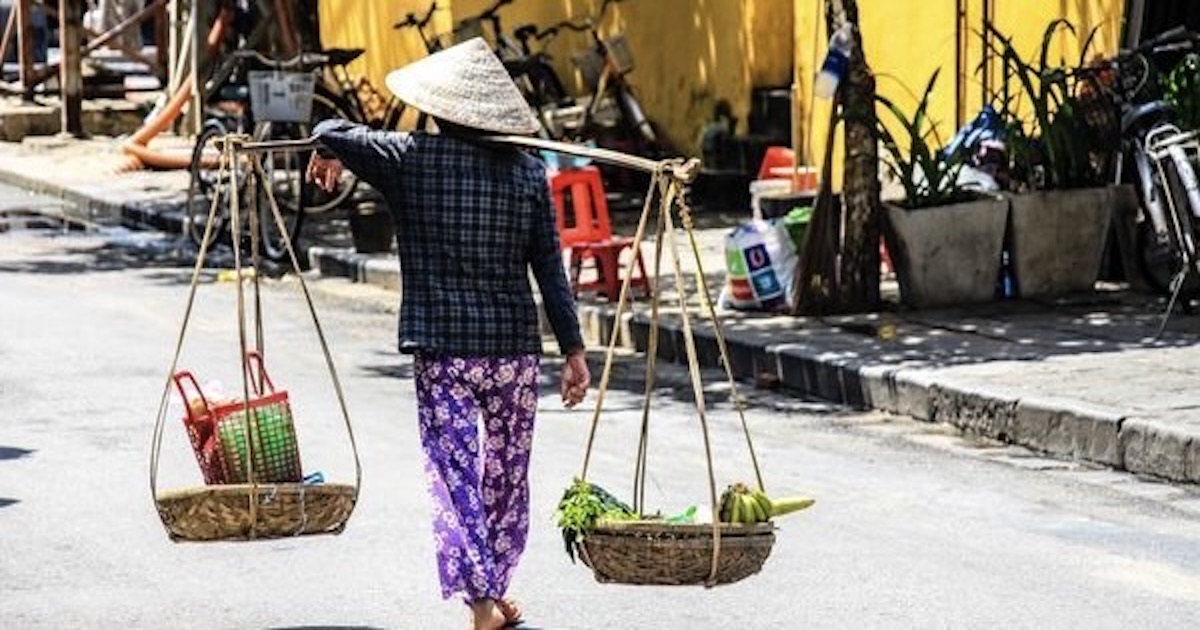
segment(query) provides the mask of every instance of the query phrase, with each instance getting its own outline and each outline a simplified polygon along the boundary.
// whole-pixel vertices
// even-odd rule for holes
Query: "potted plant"
[[[994,297],[996,281],[999,275],[1008,204],[1003,198],[964,189],[958,180],[964,164],[961,160],[943,157],[938,149],[941,145],[927,112],[938,74],[935,70],[911,117],[887,97],[877,96],[878,101],[894,120],[894,131],[877,118],[876,128],[884,150],[884,165],[903,188],[905,198],[884,203],[884,234],[900,287],[901,301],[908,306],[919,308],[991,301]]]
[[[1050,47],[1058,31],[1076,32],[1066,20],[1055,20],[1046,28],[1036,62],[1023,59],[1016,51],[1011,40],[987,24],[1007,77],[997,109],[1005,122],[1011,204],[1009,246],[1017,294],[1022,297],[1046,296],[1091,290],[1100,272],[1116,196],[1106,182],[1107,161],[1116,140],[1115,119],[1105,115],[1097,116],[1096,101],[1089,101],[1087,90],[1077,90],[1077,74],[1048,64]],[[1083,45],[1079,66],[1083,66],[1096,32],[1094,29]],[[1019,85],[1016,96],[1010,93],[1009,85]],[[1022,115],[1018,108],[1023,105],[1027,114]]]

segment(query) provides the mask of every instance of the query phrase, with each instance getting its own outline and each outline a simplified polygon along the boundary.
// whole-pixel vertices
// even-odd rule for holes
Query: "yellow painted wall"
[[[322,45],[327,48],[364,48],[368,52],[348,68],[354,76],[365,76],[377,87],[383,90],[384,78],[388,71],[425,55],[425,48],[414,29],[394,30],[391,25],[402,20],[409,11],[423,17],[429,6],[429,0],[394,0],[385,2],[373,0],[320,0],[318,4]],[[451,11],[447,8],[435,12],[433,24],[435,33],[449,31],[451,23]],[[439,0],[438,6],[450,4],[444,0]]]
[[[877,76],[877,91],[906,109],[912,108],[933,71],[942,68],[929,111],[940,137],[946,141],[955,133],[957,109],[961,104],[963,120],[970,121],[983,105],[982,73],[976,71],[983,58],[983,45],[978,35],[983,25],[983,0],[967,0],[965,60],[961,77],[965,99],[956,104],[955,57],[956,0],[858,0],[866,60]],[[1118,49],[1124,0],[994,0],[994,22],[1000,31],[1011,36],[1020,53],[1027,59],[1038,51],[1045,28],[1055,18],[1066,17],[1080,33],[1079,38],[1063,31],[1056,39],[1051,60],[1063,59],[1072,66],[1078,62],[1083,41],[1094,26],[1100,28],[1091,47],[1092,54],[1110,55]],[[812,100],[812,79],[824,57],[827,39],[824,26],[824,0],[795,0],[795,47],[798,88],[797,116],[811,132],[804,134],[803,153],[810,164],[820,164],[829,121],[830,103]],[[840,159],[835,157],[834,185],[840,185]],[[994,75],[999,75],[999,65],[996,61]]]
[[[752,87],[786,85],[791,82],[793,0],[627,0],[611,6],[600,32],[625,32],[637,64],[628,79],[648,115],[684,152],[698,152],[697,137],[719,98],[730,100],[745,132]],[[423,14],[430,0],[369,1],[365,0],[319,0],[322,42],[327,47],[365,47],[369,53],[350,70],[365,75],[380,88],[388,70],[425,55],[415,31],[395,32],[390,26],[410,11]],[[565,19],[581,19],[599,10],[600,0],[517,0],[500,11],[504,29],[509,32],[522,24],[533,23],[543,27]],[[575,76],[570,57],[591,42],[587,35],[565,32],[546,47],[562,77]],[[492,4],[492,0],[437,0],[445,9],[436,13],[437,32],[447,32],[454,21],[479,13]],[[576,94],[583,87],[575,83]]]
[[[745,133],[752,86],[786,85],[794,79],[797,87],[796,111],[802,161],[819,164],[830,116],[829,102],[812,102],[812,79],[825,53],[824,0],[626,0],[611,7],[601,32],[622,31],[628,36],[637,64],[629,79],[648,114],[685,152],[696,153],[696,137],[718,98],[729,99]],[[977,69],[983,57],[980,38],[983,0],[967,0],[965,64],[960,78],[964,98],[956,103],[955,58],[955,0],[858,0],[868,62],[878,76],[878,90],[904,107],[911,106],[933,71],[942,68],[931,109],[940,136],[947,138],[955,132],[957,116],[969,120],[982,106],[982,75]],[[414,31],[394,31],[390,26],[410,11],[423,14],[430,0],[319,0],[323,45],[368,48],[368,53],[350,69],[381,87],[387,71],[424,55],[424,48]],[[1094,27],[1100,27],[1092,51],[1107,55],[1118,48],[1124,0],[993,0],[995,24],[1013,37],[1023,54],[1034,54],[1046,25],[1056,17],[1067,17],[1082,35],[1059,34],[1054,50],[1071,64],[1078,59],[1082,38]],[[562,19],[581,19],[599,9],[600,0],[516,0],[500,12],[507,32],[526,22],[545,26]],[[447,33],[454,21],[483,11],[493,0],[439,0],[434,33]],[[588,36],[567,32],[550,43],[547,49],[563,77],[575,76],[569,58],[588,44]]]

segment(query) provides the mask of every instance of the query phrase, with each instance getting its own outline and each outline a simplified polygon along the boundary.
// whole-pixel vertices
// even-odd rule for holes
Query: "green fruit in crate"
[[[301,471],[294,428],[291,419],[290,408],[284,403],[274,402],[252,407],[253,423],[249,438],[254,441],[253,471],[256,482],[297,482],[301,480]],[[246,414],[244,410],[240,410],[219,421],[217,432],[227,470],[227,480],[232,483],[243,483],[249,480],[248,468],[249,452],[247,441]]]

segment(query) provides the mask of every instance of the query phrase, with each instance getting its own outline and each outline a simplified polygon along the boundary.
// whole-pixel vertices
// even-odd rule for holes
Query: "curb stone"
[[[910,369],[901,368],[891,373],[890,378],[895,394],[892,398],[895,402],[895,408],[885,410],[890,412],[908,416],[924,421],[933,421],[932,406],[931,402],[933,397],[932,393],[936,380],[934,372],[930,370]]]
[[[1166,425],[1155,420],[1132,417],[1125,420],[1120,433],[1120,446],[1125,468],[1131,472],[1151,474],[1176,481],[1200,482],[1200,442],[1175,427]]]
[[[1105,464],[1117,468],[1125,468],[1121,439],[1122,427],[1125,420],[1123,416],[1074,401],[1050,398],[1029,397],[1021,399],[1017,404],[1013,421],[1010,426],[1012,441],[1037,450]]]
[[[0,169],[0,182],[12,186],[26,190],[36,194],[62,199],[75,206],[75,211],[67,211],[67,216],[94,223],[105,224],[116,224],[121,222],[126,205],[105,200],[39,179],[29,177],[4,169]]]
[[[1003,441],[1010,441],[1011,429],[1016,413],[1018,398],[1006,395],[981,391],[970,385],[959,385],[949,382],[942,382],[929,387],[929,420],[933,422],[943,422],[977,434]]]

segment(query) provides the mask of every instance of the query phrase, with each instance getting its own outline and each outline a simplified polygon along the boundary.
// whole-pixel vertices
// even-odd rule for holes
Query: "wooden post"
[[[33,43],[34,33],[32,15],[32,0],[18,0],[15,6],[17,18],[19,82],[26,97],[31,96],[33,85],[32,75],[33,71]]]
[[[165,3],[159,5],[155,11],[153,25],[157,62],[158,77],[161,85],[166,86],[168,82],[171,71],[168,31],[170,27],[168,17],[168,10]]]
[[[79,137],[83,135],[82,118],[82,98],[83,92],[81,42],[82,19],[84,9],[82,0],[62,0],[61,9],[59,13],[59,30],[61,62],[60,69],[62,128],[63,133]]]
[[[182,38],[181,25],[184,21],[181,15],[180,7],[182,0],[170,0],[167,11],[168,29],[167,33],[168,37],[167,43],[169,56],[168,61],[168,78],[165,84],[167,96],[173,94],[178,85],[179,79],[179,60],[181,56],[180,45]]]
[[[880,266],[881,208],[879,175],[878,140],[875,125],[875,78],[865,60],[858,18],[857,0],[830,0],[827,24],[831,33],[847,24],[853,35],[847,75],[841,87],[844,128],[845,162],[843,192],[843,227],[836,300],[838,310],[844,312],[859,312],[877,309],[880,299]]]
[[[858,25],[857,0],[825,0],[827,31],[832,34],[845,26],[850,31],[851,41],[847,75],[837,87],[835,107],[840,106],[845,149],[841,208],[827,208],[823,217],[818,216],[830,200],[828,178],[831,156],[827,146],[826,163],[822,170],[822,198],[815,212],[796,277],[797,296],[793,311],[798,314],[825,314],[863,312],[877,309],[879,305],[881,211],[877,138],[875,127],[875,81],[863,55],[862,40]],[[828,143],[833,141],[832,126]]]

